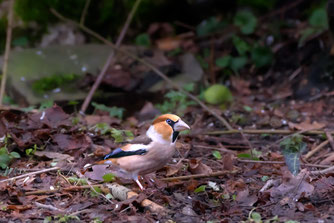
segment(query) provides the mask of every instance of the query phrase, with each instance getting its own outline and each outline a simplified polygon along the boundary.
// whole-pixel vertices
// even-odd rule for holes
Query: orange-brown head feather
[[[170,114],[165,114],[160,116],[153,121],[153,124],[155,131],[159,133],[163,138],[164,139],[168,141],[169,140],[171,140],[171,137],[173,133],[173,128],[165,121],[168,119],[173,120],[171,121],[176,122],[181,118],[176,115]]]

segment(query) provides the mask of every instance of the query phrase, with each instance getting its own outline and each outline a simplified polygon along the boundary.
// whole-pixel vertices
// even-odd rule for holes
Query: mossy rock
[[[21,104],[37,104],[47,100],[77,100],[85,98],[86,93],[78,89],[78,81],[87,73],[95,75],[101,70],[106,60],[112,49],[104,45],[92,44],[90,45],[66,46],[52,46],[44,48],[37,48],[11,52],[8,68],[8,77],[7,88],[11,97],[17,102]],[[48,80],[49,84],[53,80],[62,86],[56,86],[56,90],[51,90],[43,93],[33,90],[34,83],[38,83],[38,81],[43,79]],[[53,78],[58,76],[60,78]],[[48,88],[44,86],[46,90]]]

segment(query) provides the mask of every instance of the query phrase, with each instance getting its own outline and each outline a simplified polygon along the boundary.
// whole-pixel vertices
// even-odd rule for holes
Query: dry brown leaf
[[[283,182],[277,187],[270,189],[270,194],[272,198],[280,199],[282,204],[293,202],[298,200],[303,197],[310,197],[314,191],[314,186],[305,181],[308,177],[309,173],[306,169],[304,169],[296,176],[292,175],[290,171],[286,170],[285,170],[283,178]]]
[[[315,121],[311,123],[309,122],[311,121],[307,120],[303,122],[298,124],[296,123],[289,122],[288,124],[291,129],[295,129],[304,131],[307,130],[312,130],[321,129],[325,127],[327,125],[324,123],[320,123],[316,121]]]
[[[190,160],[189,161],[189,169],[192,174],[211,174],[213,172],[211,168],[205,164],[202,163],[201,160],[196,159],[192,159]]]
[[[246,187],[246,189],[238,192],[236,197],[236,201],[241,205],[248,206],[253,206],[254,203],[257,202],[258,199],[256,195],[257,194],[249,195],[249,191]]]
[[[182,39],[176,36],[177,37],[168,37],[160,39],[157,40],[156,43],[157,46],[160,50],[167,51],[173,50],[180,47],[181,40]]]
[[[171,176],[175,174],[182,168],[183,164],[182,165],[182,160],[180,160],[177,164],[173,165],[167,165],[166,168],[166,175],[167,177]]]
[[[46,157],[50,159],[62,160],[66,160],[73,161],[74,159],[74,157],[70,156],[71,155],[61,153],[45,151],[37,151],[33,154],[39,157]]]

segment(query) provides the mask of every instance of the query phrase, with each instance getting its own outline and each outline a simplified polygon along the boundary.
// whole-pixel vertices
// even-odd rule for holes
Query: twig
[[[302,132],[302,133],[290,130],[285,130],[265,129],[245,129],[244,128],[243,133],[248,134],[295,134],[297,133],[307,135],[319,135],[327,133],[325,132],[327,131],[321,130],[310,130]],[[240,130],[234,129],[230,129],[232,130],[223,130],[207,132],[203,132],[202,134],[211,135],[233,134],[240,134]],[[334,131],[328,131],[329,134],[333,135],[334,133]]]
[[[80,25],[81,25],[83,26],[85,22],[85,18],[90,4],[90,0],[86,0],[81,16],[80,21]]]
[[[122,42],[130,24],[135,13],[141,1],[142,0],[136,0],[136,1],[131,11],[128,16],[126,21],[123,27],[114,47],[115,47],[111,52],[104,66],[93,85],[83,103],[81,109],[80,114],[84,114],[95,92],[99,86],[103,79],[108,68],[113,64],[115,60],[114,59],[115,50],[118,50]],[[80,23],[80,27],[84,27],[84,25]]]
[[[37,202],[34,202],[34,203],[37,207],[46,209],[54,211],[63,212],[65,212],[65,210],[57,208],[51,205],[48,205]]]
[[[218,147],[220,148],[216,147],[211,147],[209,146],[197,145],[196,144],[192,146],[195,146],[193,147],[200,148],[214,150],[215,150],[228,153],[235,154],[236,156],[237,152],[230,150],[227,149],[223,147]]]
[[[23,194],[27,196],[30,195],[35,195],[46,194],[50,194],[65,191],[75,191],[85,189],[91,189],[91,187],[104,187],[104,185],[102,184],[97,184],[93,185],[89,185],[75,186],[71,186],[67,188],[63,188],[51,190],[38,190],[26,192]]]
[[[240,129],[240,133],[241,135],[244,139],[248,145],[251,150],[252,151],[253,151],[253,147],[254,148],[248,139],[245,135],[242,129]]]
[[[183,180],[187,180],[197,178],[202,178],[211,177],[220,176],[228,174],[233,174],[239,172],[235,170],[233,171],[219,171],[208,174],[199,174],[183,176],[173,177],[163,178],[160,180],[165,181],[170,181]]]
[[[32,176],[38,174],[52,171],[60,169],[60,167],[52,167],[52,168],[41,170],[33,172],[28,173],[18,176],[10,178],[0,181],[0,183],[4,183],[6,182],[15,180],[23,178],[30,176]]]
[[[334,141],[332,135],[330,133],[326,132],[326,136],[333,150],[334,150]]]
[[[224,118],[217,114],[211,109],[207,106],[199,99],[195,96],[186,91],[185,91],[179,86],[172,81],[164,74],[157,68],[145,60],[140,58],[133,54],[125,50],[118,48],[111,42],[97,33],[88,28],[84,26],[82,26],[78,23],[70,19],[66,18],[53,9],[51,9],[51,12],[57,17],[61,20],[72,23],[73,24],[77,26],[87,33],[91,35],[101,41],[110,46],[115,50],[128,56],[136,60],[144,65],[149,68],[164,80],[170,85],[190,98],[196,102],[205,110],[211,114],[224,124],[225,127],[229,130],[233,130],[233,129],[230,125]]]
[[[9,5],[8,23],[7,28],[6,42],[4,60],[2,74],[1,86],[0,93],[0,105],[2,105],[5,91],[7,75],[8,67],[8,62],[10,51],[11,41],[12,35],[13,17],[13,10],[14,0],[10,0]]]
[[[316,176],[325,174],[334,172],[334,166],[332,166],[323,170],[316,171],[312,171],[309,173]]]
[[[314,149],[309,151],[304,157],[305,161],[306,160],[308,159],[312,156],[322,148],[328,144],[329,142],[329,140],[326,140],[324,141],[315,148]]]
[[[254,160],[249,160],[237,159],[238,162],[247,163],[252,163],[267,164],[271,165],[276,164],[284,165],[287,164],[283,161],[270,161]],[[301,166],[311,167],[322,168],[327,168],[330,166],[326,165],[314,164],[302,163]]]

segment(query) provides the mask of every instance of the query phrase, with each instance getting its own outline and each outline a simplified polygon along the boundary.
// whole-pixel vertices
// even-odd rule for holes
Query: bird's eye
[[[171,124],[173,122],[169,119],[168,119],[165,121],[169,124]]]

